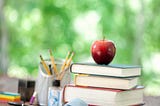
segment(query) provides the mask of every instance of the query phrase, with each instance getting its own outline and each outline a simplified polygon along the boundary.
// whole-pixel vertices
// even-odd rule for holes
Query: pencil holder
[[[44,69],[42,64],[40,62],[39,67],[39,69],[38,76],[36,81],[36,85],[35,90],[37,93],[38,100],[39,104],[43,106],[47,106],[48,102],[48,90],[50,86],[51,88],[53,80],[56,78],[54,73],[53,71],[52,75],[47,75]],[[61,87],[63,88],[65,85],[70,83],[71,81],[71,75],[69,70],[70,69],[66,70],[66,72],[62,80],[61,81]],[[61,60],[57,60],[56,58],[55,64],[56,63],[57,68],[59,71],[61,67],[63,63],[63,61]],[[45,61],[47,65],[51,64],[51,61],[49,60],[45,60]]]

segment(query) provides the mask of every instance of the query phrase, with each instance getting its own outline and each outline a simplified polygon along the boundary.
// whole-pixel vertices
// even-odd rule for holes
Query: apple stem
[[[103,40],[105,40],[105,36],[103,34]]]

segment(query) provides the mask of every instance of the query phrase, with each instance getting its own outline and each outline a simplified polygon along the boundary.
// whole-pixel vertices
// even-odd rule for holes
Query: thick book
[[[70,70],[72,73],[85,74],[101,75],[105,76],[109,76],[124,77],[136,76],[140,76],[141,74],[141,67],[136,65],[111,65],[113,64],[107,65],[102,65],[91,63],[74,63],[72,64],[71,65]]]
[[[78,98],[82,100],[88,104],[92,104],[100,106],[126,106],[138,104],[142,104],[143,102],[143,87],[141,86],[137,86],[136,88],[129,90],[121,90],[105,88],[86,87],[72,85],[67,85],[64,87],[63,94],[63,99],[64,103],[65,103],[75,98]]]
[[[100,76],[91,75],[77,74],[79,75],[75,75],[74,81],[75,85],[84,86],[98,87],[107,88],[122,89],[126,90],[134,88],[138,83],[138,77],[122,78],[116,77]]]

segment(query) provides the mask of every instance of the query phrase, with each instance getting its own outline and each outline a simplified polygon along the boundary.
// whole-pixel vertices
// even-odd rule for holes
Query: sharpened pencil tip
[[[74,52],[72,52],[71,56],[74,56]]]
[[[40,55],[40,59],[43,60],[41,53]]]
[[[52,57],[52,51],[53,50],[49,49],[49,52]]]

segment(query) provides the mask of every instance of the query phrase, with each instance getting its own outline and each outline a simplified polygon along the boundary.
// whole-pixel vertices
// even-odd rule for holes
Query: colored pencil
[[[40,57],[40,58],[43,66],[48,75],[52,75],[51,74],[43,58],[41,54]]]
[[[69,67],[71,62],[74,55],[73,51],[69,59],[68,60],[66,65],[64,69],[59,75],[58,79],[61,80],[62,80],[62,79],[64,76],[66,71]]]
[[[54,57],[53,57],[51,49],[49,50],[50,56],[50,58],[53,66],[53,70],[56,76],[57,78],[58,76],[58,72],[57,67],[54,60]]]

